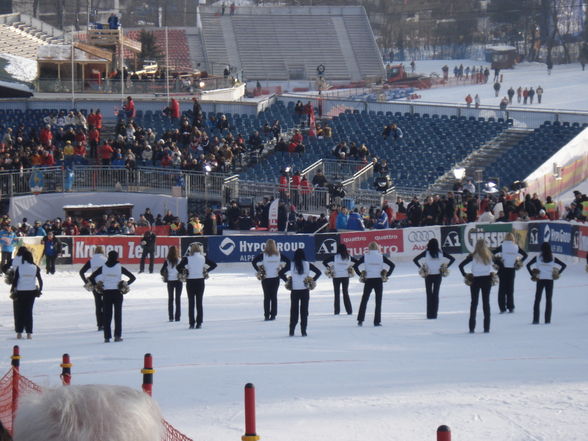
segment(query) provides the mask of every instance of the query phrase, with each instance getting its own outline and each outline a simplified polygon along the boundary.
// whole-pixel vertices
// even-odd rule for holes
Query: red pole
[[[19,390],[19,377],[20,357],[21,359],[19,347],[20,346],[16,345],[13,348],[13,354],[11,357],[11,365],[13,369],[12,376],[12,422],[14,425],[14,421],[18,404]]]
[[[446,425],[442,425],[438,427],[437,432],[437,441],[451,441],[451,433],[450,428]]]
[[[242,441],[256,441],[261,438],[256,434],[256,426],[255,403],[255,389],[253,384],[249,383],[245,385],[245,435],[242,436]]]
[[[148,353],[144,355],[144,368],[140,371],[143,375],[143,381],[142,388],[144,392],[151,396],[152,396],[153,376],[154,373],[152,355]]]
[[[73,366],[70,361],[70,357],[69,354],[63,354],[62,359],[62,364],[61,362],[60,366],[62,369],[61,378],[63,385],[70,385],[71,379],[71,367]]]

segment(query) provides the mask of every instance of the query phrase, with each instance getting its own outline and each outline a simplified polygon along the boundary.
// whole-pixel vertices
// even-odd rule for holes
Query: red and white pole
[[[450,428],[446,425],[442,425],[438,427],[437,432],[437,441],[451,441],[451,433]]]
[[[256,434],[256,425],[255,402],[255,389],[253,383],[249,383],[245,385],[244,393],[245,391],[245,434],[241,437],[242,441],[256,441],[261,438]]]
[[[64,386],[70,385],[71,381],[71,367],[73,366],[71,362],[70,361],[70,357],[67,353],[62,355],[62,362],[60,365],[61,369],[62,367],[61,379]]]
[[[13,348],[13,354],[11,357],[11,365],[13,369],[12,374],[12,401],[11,405],[12,415],[12,422],[14,425],[14,421],[17,409],[18,404],[19,392],[19,385],[20,373],[19,375],[20,359],[21,359],[19,346],[15,345]]]
[[[153,362],[152,355],[148,352],[144,357],[144,368],[140,371],[143,375],[143,381],[142,388],[144,392],[151,396],[152,396],[153,378],[153,374],[156,372],[153,368]]]

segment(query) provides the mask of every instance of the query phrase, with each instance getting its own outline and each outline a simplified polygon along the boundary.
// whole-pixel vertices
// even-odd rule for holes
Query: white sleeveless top
[[[308,288],[304,284],[304,279],[309,276],[310,270],[310,265],[308,261],[303,261],[303,273],[298,275],[294,261],[292,261],[291,266],[292,288],[294,290],[303,290]]]
[[[18,266],[19,278],[17,284],[17,291],[32,291],[36,289],[36,282],[37,266],[33,264],[27,262],[23,262]]]
[[[515,263],[518,256],[518,249],[519,249],[518,245],[511,241],[503,241],[502,245],[502,251],[501,253],[505,268],[514,268]]]
[[[348,269],[351,265],[351,258],[343,259],[340,254],[336,254],[334,257],[333,270],[334,268],[334,278],[340,278],[349,277]]]
[[[553,269],[556,264],[554,259],[550,262],[544,262],[541,256],[538,256],[534,267],[540,271],[539,275],[539,279],[544,280],[553,280]]]
[[[381,278],[381,272],[384,267],[383,262],[383,257],[381,253],[377,250],[369,250],[364,257],[364,269],[366,272],[366,279],[375,278]]]
[[[425,260],[428,270],[429,275],[440,275],[440,268],[443,263],[443,256],[441,251],[439,251],[438,258],[434,258],[430,255],[428,251],[426,251],[425,256]]]
[[[178,279],[178,275],[177,264],[173,267],[172,264],[168,259],[167,261],[167,274],[168,272],[167,280],[170,281],[177,281]]]
[[[474,277],[478,277],[489,276],[494,270],[492,262],[486,264],[481,261],[479,261],[475,258],[473,258],[471,266],[472,273]]]
[[[280,254],[276,255],[268,255],[265,253],[263,253],[262,263],[264,267],[266,278],[277,278],[279,271],[279,267],[281,260]]]
[[[103,254],[94,254],[90,260],[90,265],[92,273],[94,272],[105,264],[107,259],[106,258]]]
[[[106,264],[102,266],[102,280],[104,284],[104,290],[118,290],[118,285],[121,280],[122,276],[122,267],[120,263],[118,263],[113,266],[109,268]]]
[[[195,253],[195,254],[187,257],[187,263],[186,267],[189,273],[188,275],[188,279],[203,279],[204,277],[203,270],[204,272],[205,258],[201,253]]]

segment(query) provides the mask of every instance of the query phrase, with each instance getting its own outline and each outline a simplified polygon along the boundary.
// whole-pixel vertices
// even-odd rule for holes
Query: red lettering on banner
[[[577,256],[585,259],[588,253],[588,227],[580,226],[579,229],[580,232],[579,237],[578,249]]]
[[[104,249],[106,254],[112,250],[117,251],[119,255],[119,261],[123,264],[139,264],[142,252],[141,242],[142,236],[72,236],[73,245],[72,264],[83,264],[92,257],[96,246],[101,245]],[[159,264],[163,263],[171,246],[176,246],[180,249],[180,238],[176,237],[157,237],[155,248],[155,263]]]
[[[355,256],[367,253],[369,243],[374,241],[378,243],[382,252],[388,255],[398,254],[404,252],[403,234],[402,230],[374,230],[376,231],[356,232],[344,233],[340,234],[340,242],[346,245],[350,254]]]

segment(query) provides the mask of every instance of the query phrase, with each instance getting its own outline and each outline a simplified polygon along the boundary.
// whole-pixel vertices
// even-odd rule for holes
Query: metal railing
[[[230,78],[216,77],[195,80],[189,84],[185,84],[180,80],[170,78],[170,93],[179,94],[191,94],[204,91],[228,88],[233,86],[235,81]],[[108,94],[121,92],[121,79],[103,79],[99,80],[91,78],[83,80],[74,80],[73,84],[74,92],[99,93]],[[138,79],[138,80],[126,79],[124,86],[124,94],[164,94],[167,92],[165,79]],[[72,79],[42,78],[34,81],[36,92],[47,93],[68,93],[72,91]]]

